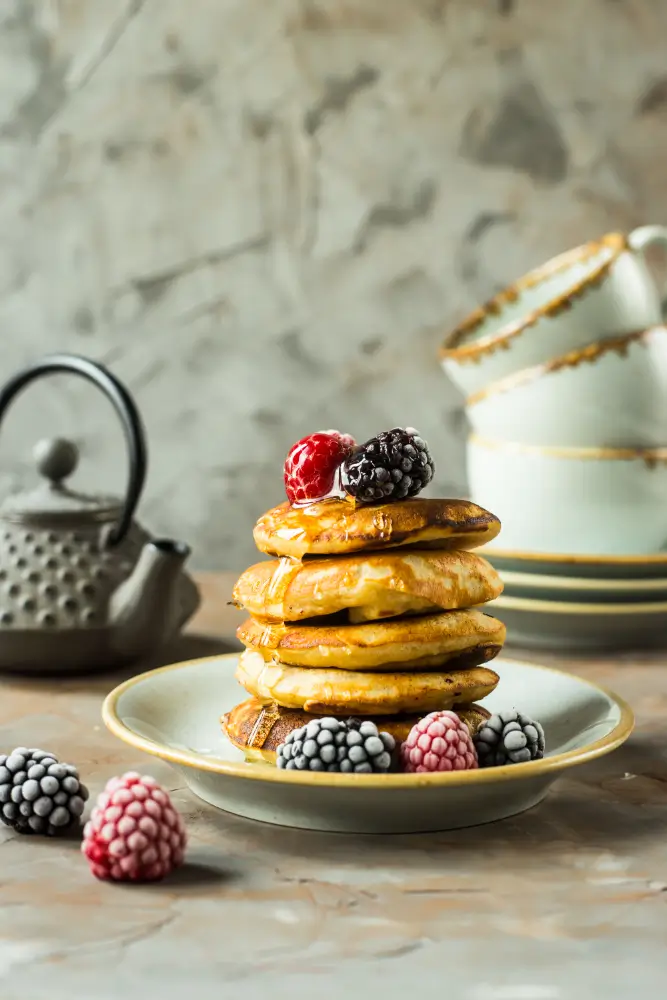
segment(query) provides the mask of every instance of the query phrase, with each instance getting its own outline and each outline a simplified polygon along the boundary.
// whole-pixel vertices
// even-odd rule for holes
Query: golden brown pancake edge
[[[287,501],[268,511],[258,519],[253,532],[255,543],[259,550],[275,556],[289,556],[299,559],[307,555],[333,555],[410,545],[417,547],[433,546],[455,549],[474,549],[494,539],[500,531],[500,523],[497,517],[470,500],[416,498],[374,505],[357,503],[349,499],[337,499],[315,502],[304,507],[292,507]]]
[[[275,702],[286,708],[298,708],[317,715],[368,715],[427,714],[432,711],[466,705],[482,700],[495,689],[499,680],[498,674],[483,665],[451,671],[407,672],[374,672],[294,667],[276,663],[267,663],[258,652],[246,650],[239,657],[235,678],[247,692],[266,704]]]
[[[345,611],[357,613],[359,622],[409,614],[466,608],[487,603],[502,594],[503,586],[500,576],[487,560],[471,551],[401,548],[335,557],[314,557],[301,561],[288,557],[255,563],[242,573],[234,586],[233,598],[236,605],[267,621],[296,621]]]
[[[437,666],[444,662],[448,655],[461,653],[486,644],[502,647],[506,631],[504,624],[497,619],[476,609],[462,609],[417,617],[403,617],[354,625],[269,624],[250,617],[237,628],[237,637],[245,646],[261,653],[266,660],[302,667],[329,667],[350,670],[373,670],[410,669],[421,664]]]

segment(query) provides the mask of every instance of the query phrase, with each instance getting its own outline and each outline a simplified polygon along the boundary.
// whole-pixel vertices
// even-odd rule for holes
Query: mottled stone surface
[[[528,814],[486,827],[438,835],[367,837],[315,834],[261,825],[220,813],[193,798],[168,766],[128,749],[104,730],[99,715],[102,698],[120,675],[52,682],[4,678],[0,703],[0,746],[41,744],[78,765],[94,797],[109,777],[131,767],[153,774],[169,788],[191,831],[187,865],[162,885],[121,887],[96,882],[89,874],[75,838],[65,841],[21,837],[0,826],[0,994],[4,1000],[119,1000],[242,997],[246,1000],[315,996],[323,1000],[367,996],[401,1000],[419,988],[465,1000],[623,1000],[664,995],[667,871],[667,663],[663,655],[567,662],[562,666],[616,690],[633,704],[639,718],[636,732],[621,750],[558,781],[545,802]],[[167,660],[228,649],[237,613],[226,607],[232,581],[230,576],[203,579],[206,601],[191,635],[165,654]]]
[[[66,347],[102,359],[130,384],[141,404],[151,437],[153,460],[143,514],[158,531],[189,537],[199,566],[241,568],[252,556],[250,524],[281,492],[280,463],[289,444],[309,430],[338,425],[364,436],[400,422],[417,425],[428,438],[439,461],[435,491],[465,490],[460,402],[437,367],[435,355],[442,331],[499,286],[556,252],[610,229],[667,220],[665,165],[667,161],[667,4],[653,0],[410,0],[115,0],[4,0],[0,14],[0,314],[3,376],[43,351]],[[21,399],[2,439],[2,488],[26,472],[25,457],[32,440],[57,428],[83,444],[82,482],[120,488],[123,479],[121,439],[109,410],[92,389],[59,379]]]

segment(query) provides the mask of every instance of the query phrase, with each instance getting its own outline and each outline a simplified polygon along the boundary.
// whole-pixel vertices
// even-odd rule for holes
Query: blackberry
[[[479,767],[501,766],[507,764],[521,763],[543,758],[545,747],[545,740],[543,728],[539,723],[516,711],[512,710],[492,715],[479,729],[473,739],[478,755]]]
[[[305,726],[290,732],[283,743],[277,747],[277,766],[282,769],[306,770],[351,773],[386,772],[391,764],[391,753],[395,748],[395,739],[388,733],[378,731],[377,726],[368,720],[362,721],[350,719],[346,723],[329,716],[311,721]]]
[[[417,495],[433,478],[434,464],[426,444],[414,428],[395,428],[377,435],[353,451],[342,465],[342,481],[344,489],[359,501],[367,503],[384,500],[398,500]]]
[[[63,833],[79,822],[88,794],[87,789],[80,783],[78,771],[73,765],[59,763],[54,755],[43,750],[18,747],[8,755],[0,755],[0,821],[20,833],[33,833],[51,835]]]

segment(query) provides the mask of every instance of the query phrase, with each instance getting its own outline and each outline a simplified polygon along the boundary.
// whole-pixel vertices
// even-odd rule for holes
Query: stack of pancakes
[[[274,761],[276,749],[290,731],[306,724],[313,716],[369,717],[401,743],[417,719],[432,711],[454,708],[474,732],[490,714],[475,703],[495,689],[499,676],[484,665],[501,650],[506,631],[502,623],[476,608],[499,595],[503,585],[489,562],[469,551],[495,538],[501,526],[497,518],[471,502],[416,498],[384,504],[364,505],[349,499],[332,499],[297,508],[285,503],[263,514],[253,530],[258,550],[277,558],[255,564],[243,573],[234,587],[234,602],[252,615],[236,632],[246,648],[240,659],[236,677],[252,697],[222,717],[227,736],[251,758]]]

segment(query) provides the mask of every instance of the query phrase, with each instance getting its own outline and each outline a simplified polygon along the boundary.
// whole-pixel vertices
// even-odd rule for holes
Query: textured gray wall
[[[152,450],[151,476],[141,515],[148,527],[190,539],[199,567],[240,567],[254,556],[250,532],[255,516],[281,497],[281,462],[290,443],[311,430],[334,425],[363,437],[395,423],[416,424],[431,443],[437,462],[437,491],[465,490],[460,404],[434,358],[442,331],[498,286],[555,253],[608,230],[667,220],[667,3],[663,0],[195,0],[3,0],[0,10],[0,322],[3,376],[44,351],[68,348],[106,361],[133,389],[146,417]],[[75,436],[84,449],[80,482],[106,489],[123,487],[122,442],[110,410],[88,387],[58,378],[21,398],[3,432],[0,484],[4,490],[28,474],[31,441],[55,431]]]

